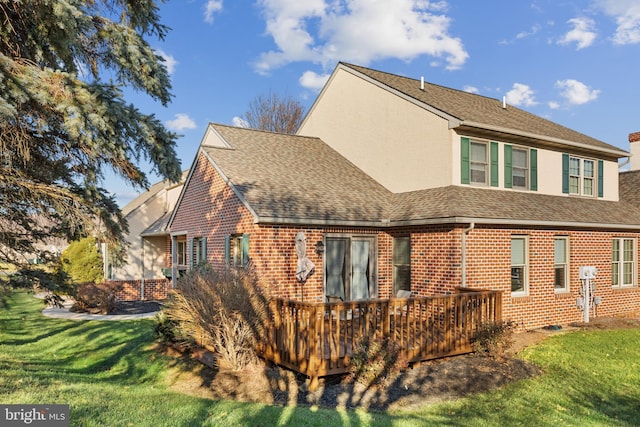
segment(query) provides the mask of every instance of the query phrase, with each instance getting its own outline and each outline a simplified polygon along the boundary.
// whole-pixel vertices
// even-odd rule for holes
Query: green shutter
[[[461,140],[461,184],[470,184],[470,143],[469,138],[462,137]]]
[[[491,180],[490,184],[494,187],[499,187],[499,175],[498,152],[498,142],[490,142],[490,174]]]
[[[195,255],[195,243],[193,238],[189,238],[191,239],[188,239],[188,264],[190,269],[193,269],[195,265],[194,261]]]
[[[242,266],[246,266],[248,264],[249,260],[249,234],[243,234],[242,237]]]
[[[562,192],[566,194],[570,193],[569,192],[569,155],[565,153],[563,154],[562,155]]]
[[[537,149],[530,149],[530,190],[534,191],[538,191],[537,168]]]
[[[602,160],[598,160],[598,172],[597,170],[598,176],[598,197],[603,197],[604,189],[604,164]]]
[[[230,265],[231,265],[230,252],[231,240],[231,236],[227,234],[224,238],[224,260],[225,264]]]
[[[505,143],[504,150],[504,184],[505,188],[512,188],[512,146]]]

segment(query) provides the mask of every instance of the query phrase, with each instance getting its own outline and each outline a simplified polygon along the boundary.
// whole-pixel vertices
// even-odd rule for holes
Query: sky
[[[153,114],[179,136],[176,149],[184,170],[190,167],[209,122],[238,125],[253,99],[272,93],[297,100],[307,109],[312,103],[338,62],[343,61],[417,79],[498,99],[505,97],[508,103],[623,149],[629,150],[628,134],[640,130],[640,0],[451,0],[447,1],[399,0],[174,0],[159,4],[161,21],[171,29],[165,40],[149,39],[149,43],[164,60],[171,75],[173,100],[166,108],[140,93],[130,92],[124,96],[144,113]],[[132,188],[111,175],[106,175],[105,185],[122,207],[143,190]],[[140,164],[152,183],[162,180],[145,164]]]

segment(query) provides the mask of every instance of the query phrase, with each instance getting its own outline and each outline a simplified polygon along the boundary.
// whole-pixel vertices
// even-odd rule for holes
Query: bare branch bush
[[[215,353],[218,366],[225,369],[241,370],[257,361],[256,345],[265,332],[266,325],[270,318],[267,298],[251,268],[243,269],[232,269],[219,273],[204,265],[194,270],[179,280],[176,290],[172,294],[165,307],[164,312],[166,319],[178,329],[173,335],[181,337],[188,337],[199,346],[212,349]]]

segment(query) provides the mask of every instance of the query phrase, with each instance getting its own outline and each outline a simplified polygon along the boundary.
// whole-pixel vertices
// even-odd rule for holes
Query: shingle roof
[[[222,148],[203,145],[202,148],[258,217],[258,221],[282,223],[357,225],[382,227],[407,224],[446,223],[474,221],[488,223],[608,227],[623,228],[640,228],[640,210],[629,203],[605,201],[587,198],[555,196],[508,190],[498,190],[464,186],[453,186],[395,194],[386,189],[318,138],[279,134],[212,124],[213,128],[227,141],[232,148]]]
[[[329,220],[340,221],[361,220],[365,218],[373,220],[383,218],[389,192],[382,186],[319,139],[238,128],[215,124],[211,126],[233,147],[229,149],[203,146],[204,151],[210,156],[258,215],[265,218]]]
[[[420,90],[420,81],[415,79],[387,73],[351,64],[340,63],[344,66],[360,73],[419,102],[423,103],[460,120],[464,123],[469,122],[494,127],[509,129],[520,132],[582,144],[599,149],[618,151],[619,156],[624,156],[624,151],[619,148],[523,110],[511,105],[504,108],[501,100],[491,98],[463,91],[424,82],[424,90]]]
[[[596,227],[623,226],[628,225],[636,227],[640,226],[640,209],[625,200],[618,202],[579,197],[556,196],[527,192],[504,190],[497,190],[460,186],[450,186],[440,188],[393,195],[389,220],[393,222],[417,222],[437,218],[466,218],[493,223],[570,224],[575,226],[582,225],[590,225]]]

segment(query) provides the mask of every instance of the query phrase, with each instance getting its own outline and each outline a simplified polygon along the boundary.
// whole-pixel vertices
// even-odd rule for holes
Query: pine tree
[[[102,186],[105,171],[111,170],[136,188],[148,187],[148,181],[139,164],[148,161],[159,175],[174,181],[180,178],[180,164],[175,151],[176,135],[168,131],[153,114],[145,114],[124,99],[124,89],[129,88],[145,93],[165,107],[171,99],[169,76],[161,58],[152,49],[146,38],[163,39],[169,29],[160,23],[156,0],[0,0],[0,261],[21,264],[23,254],[36,252],[46,257],[36,246],[48,238],[62,237],[68,240],[102,231],[101,239],[111,242],[120,241],[126,225],[115,200]]]

